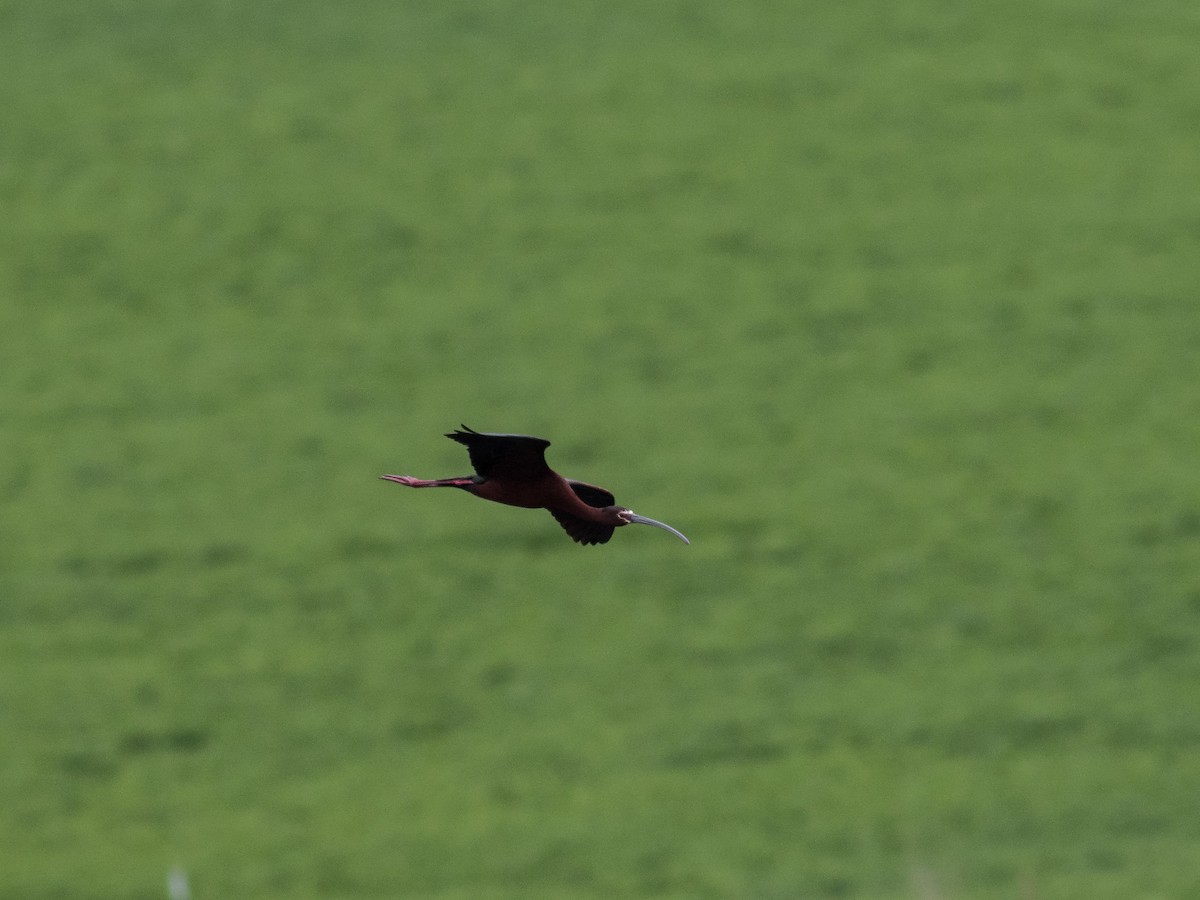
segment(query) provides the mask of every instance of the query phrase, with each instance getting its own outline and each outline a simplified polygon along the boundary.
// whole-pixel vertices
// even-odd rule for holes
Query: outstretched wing
[[[609,541],[615,530],[613,526],[587,521],[556,509],[549,509],[552,515],[574,541],[584,545],[603,544]]]
[[[536,437],[512,434],[479,433],[463,425],[462,429],[444,435],[466,446],[473,467],[477,474],[485,478],[500,477],[518,480],[532,480],[546,474],[549,470],[544,457],[544,451],[551,443],[547,440]]]
[[[584,502],[590,506],[600,508],[615,505],[615,498],[613,494],[604,488],[578,481],[567,479],[568,484],[576,495]]]
[[[574,541],[586,545],[603,544],[609,541],[615,530],[614,526],[588,521],[557,509],[549,509],[552,515]],[[593,507],[602,508],[615,504],[615,496],[604,488],[577,481],[567,480],[568,484],[576,495],[584,502]]]

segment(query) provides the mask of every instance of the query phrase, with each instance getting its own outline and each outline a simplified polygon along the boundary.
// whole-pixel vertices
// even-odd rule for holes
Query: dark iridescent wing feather
[[[461,429],[445,435],[467,448],[471,463],[477,474],[485,478],[502,477],[520,480],[529,480],[545,475],[549,470],[544,457],[545,448],[551,443],[543,438],[513,434],[479,433],[463,425]]]
[[[584,545],[603,544],[609,541],[615,530],[614,526],[585,520],[563,511],[552,509],[549,511],[572,539]],[[567,479],[567,483],[578,497],[590,506],[600,508],[615,505],[615,499],[612,493],[601,487]]]
[[[605,489],[594,485],[568,479],[567,483],[581,500],[590,506],[600,508],[615,505],[615,498],[613,494]]]
[[[556,509],[550,509],[551,514],[573,540],[578,543],[586,545],[607,543],[615,530],[614,526],[587,521]]]

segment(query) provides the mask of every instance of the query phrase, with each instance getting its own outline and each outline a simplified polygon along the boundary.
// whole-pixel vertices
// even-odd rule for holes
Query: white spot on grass
[[[169,900],[191,900],[191,891],[187,874],[181,867],[173,867],[167,875],[167,888]]]

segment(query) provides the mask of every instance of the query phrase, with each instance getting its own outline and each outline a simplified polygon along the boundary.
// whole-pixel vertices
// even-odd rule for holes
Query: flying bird
[[[525,435],[477,432],[463,425],[462,429],[444,435],[466,447],[476,475],[441,479],[425,480],[406,475],[381,475],[382,479],[410,487],[455,487],[484,499],[518,507],[547,509],[573,540],[584,545],[607,544],[616,528],[630,524],[645,524],[666,530],[686,543],[691,543],[681,532],[662,522],[637,514],[625,507],[616,505],[614,495],[604,488],[562,477],[547,466],[543,452],[551,443],[544,439]]]

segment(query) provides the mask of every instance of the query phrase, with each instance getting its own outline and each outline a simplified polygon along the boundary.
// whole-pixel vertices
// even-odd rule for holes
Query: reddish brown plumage
[[[687,543],[687,538],[668,525],[636,514],[616,504],[612,493],[601,487],[563,478],[546,464],[544,452],[551,443],[545,439],[524,435],[477,432],[465,426],[445,436],[466,446],[476,475],[426,481],[408,476],[385,475],[381,478],[411,487],[457,487],[484,499],[518,507],[547,509],[574,541],[585,545],[607,543],[616,528],[631,523],[649,524],[670,531]]]

